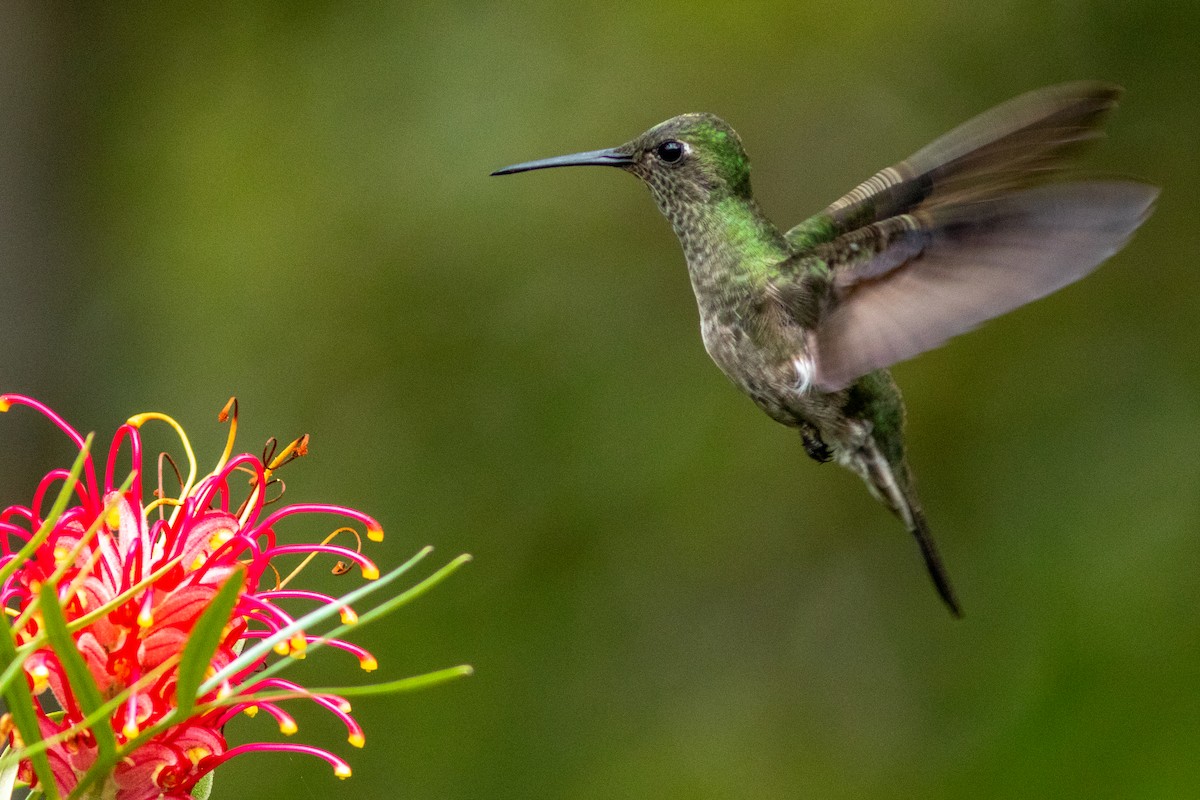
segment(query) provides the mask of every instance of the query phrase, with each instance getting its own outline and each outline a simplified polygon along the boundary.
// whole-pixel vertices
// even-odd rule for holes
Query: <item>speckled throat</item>
[[[750,310],[745,305],[756,301],[767,281],[779,273],[779,267],[791,254],[787,242],[776,226],[767,219],[753,197],[712,192],[710,188],[695,182],[672,181],[660,171],[649,170],[643,177],[663,215],[668,219],[682,246],[693,288],[702,315],[722,315]]]

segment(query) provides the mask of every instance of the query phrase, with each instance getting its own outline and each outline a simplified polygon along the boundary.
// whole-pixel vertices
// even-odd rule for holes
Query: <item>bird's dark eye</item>
[[[685,152],[685,147],[681,142],[673,140],[669,140],[659,145],[654,149],[656,154],[664,163],[676,163],[682,158]]]

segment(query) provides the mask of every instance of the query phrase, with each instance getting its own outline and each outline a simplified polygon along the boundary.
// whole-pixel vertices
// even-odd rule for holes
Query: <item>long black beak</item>
[[[503,175],[541,169],[568,166],[612,166],[619,167],[631,164],[633,160],[631,156],[615,148],[584,152],[516,164],[494,171],[491,175]]]

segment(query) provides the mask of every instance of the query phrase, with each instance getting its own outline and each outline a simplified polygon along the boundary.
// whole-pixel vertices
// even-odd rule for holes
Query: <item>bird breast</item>
[[[794,424],[795,415],[783,411],[789,407],[795,408],[813,389],[815,366],[801,330],[780,329],[764,336],[759,332],[755,336],[737,320],[722,320],[716,317],[706,317],[700,328],[707,353],[727,377],[774,417],[787,416],[787,424]]]

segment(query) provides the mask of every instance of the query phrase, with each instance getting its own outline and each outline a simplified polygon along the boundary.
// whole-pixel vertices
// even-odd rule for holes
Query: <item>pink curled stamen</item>
[[[294,514],[305,513],[317,513],[341,516],[359,521],[367,528],[369,538],[376,540],[382,537],[382,526],[372,517],[362,512],[342,506],[323,504],[296,504],[277,510],[256,526],[262,528],[271,528],[281,519]]]
[[[7,407],[13,405],[24,405],[42,414],[69,437],[78,449],[82,450],[85,445],[85,438],[81,435],[59,415],[41,402],[29,397],[17,394],[0,395],[0,406]],[[90,452],[85,458],[84,473],[88,482],[88,493],[92,499],[98,496],[92,459]]]
[[[142,473],[138,466],[142,461],[141,438],[137,428],[127,423],[118,428],[111,446],[106,463],[104,486],[105,495],[115,490],[117,484],[114,483],[116,462],[122,441],[127,438],[130,443],[131,468],[135,476],[127,496],[138,499],[142,498]]]
[[[218,756],[211,756],[201,761],[197,768],[196,780],[226,761],[241,754],[255,752],[286,752],[310,755],[322,759],[334,767],[335,774],[339,777],[349,777],[351,773],[348,763],[329,752],[319,748],[307,745],[290,743],[264,743],[253,743],[237,746]]]
[[[35,517],[39,525],[43,519],[41,515],[45,506],[46,497],[53,485],[58,482],[67,480],[70,474],[68,470],[62,469],[53,470],[44,477],[35,491],[30,511]],[[81,481],[75,484],[75,492],[79,497],[84,506],[90,506],[90,499]]]
[[[364,576],[370,579],[378,576],[378,569],[372,561],[356,551],[335,545],[315,544],[304,544],[302,545],[283,545],[264,552],[264,556],[268,558],[295,553],[309,553],[316,552],[333,554],[354,562],[358,564]]]

